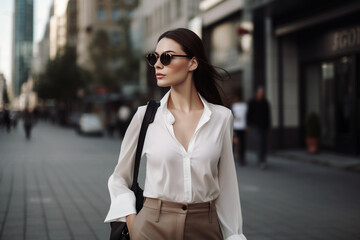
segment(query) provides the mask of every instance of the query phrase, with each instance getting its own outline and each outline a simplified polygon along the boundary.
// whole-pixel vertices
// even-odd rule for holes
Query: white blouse
[[[142,156],[146,155],[147,160],[144,197],[157,198],[168,201],[193,203],[214,200],[223,236],[225,240],[246,240],[242,230],[242,217],[237,179],[232,148],[233,126],[233,116],[230,110],[223,106],[209,103],[198,93],[204,106],[204,110],[194,133],[189,143],[188,152],[177,139],[174,133],[173,126],[175,119],[167,107],[167,103],[171,90],[169,90],[161,100],[153,123],[149,125],[145,139]],[[118,221],[126,222],[126,216],[136,213],[135,203],[136,199],[130,188],[132,183],[135,154],[142,120],[146,110],[146,104],[138,108],[127,130],[123,140],[117,166],[109,179],[108,184],[111,200],[111,204],[105,222]]]

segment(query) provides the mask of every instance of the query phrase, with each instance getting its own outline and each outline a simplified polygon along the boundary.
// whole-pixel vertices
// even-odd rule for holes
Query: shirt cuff
[[[247,240],[244,234],[240,234],[242,235],[232,235],[225,239],[226,240]]]
[[[136,214],[136,209],[135,204],[136,200],[135,196],[133,192],[129,192],[131,193],[124,193],[115,198],[111,203],[109,211],[104,221],[105,223],[109,222],[120,221],[126,222],[126,218],[125,217],[131,214]]]

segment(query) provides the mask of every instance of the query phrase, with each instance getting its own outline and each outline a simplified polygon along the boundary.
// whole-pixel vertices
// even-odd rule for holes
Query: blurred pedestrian
[[[125,104],[121,106],[120,107],[118,110],[118,126],[119,134],[121,138],[124,138],[125,134],[126,131],[131,119],[131,111],[130,107],[126,104]]]
[[[31,133],[33,122],[33,118],[32,113],[28,110],[30,109],[26,108],[23,113],[23,120],[24,128],[26,136],[26,139],[30,139],[31,137]]]
[[[207,59],[201,39],[193,32],[187,29],[180,28],[166,32],[159,37],[155,52],[147,55],[148,64],[155,69],[158,87],[171,87],[160,101],[160,105],[153,122],[149,125],[142,153],[146,155],[147,163],[144,194],[145,200],[143,208],[136,215],[135,194],[128,188],[132,185],[135,155],[139,133],[146,106],[139,107],[130,124],[122,142],[118,163],[108,182],[111,199],[110,209],[104,222],[118,221],[127,223],[131,240],[148,239],[166,240],[171,239],[204,239],[209,240],[232,239],[245,240],[242,229],[242,218],[238,185],[232,148],[233,128],[233,116],[230,110],[224,106],[215,80],[223,80]]]
[[[7,105],[6,105],[4,110],[4,114],[3,119],[4,117],[4,122],[6,129],[8,133],[11,131],[11,125],[10,112]]]
[[[235,96],[234,101],[234,102],[231,107],[232,112],[234,116],[234,125],[233,125],[235,136],[236,134],[238,145],[238,160],[240,164],[240,165],[245,166],[246,164],[245,154],[246,148],[246,121],[247,107],[247,103],[243,101],[242,94],[240,90],[239,89]]]
[[[260,86],[257,89],[255,98],[251,99],[248,106],[247,120],[248,128],[252,132],[253,136],[255,136],[257,144],[257,149],[258,161],[262,169],[268,168],[267,167],[266,155],[267,149],[267,140],[268,132],[271,126],[270,105],[268,101],[265,97],[264,87]]]
[[[106,125],[108,134],[111,137],[113,137],[114,131],[116,127],[117,121],[117,116],[116,111],[114,111],[111,109],[110,108],[107,118],[107,127]]]

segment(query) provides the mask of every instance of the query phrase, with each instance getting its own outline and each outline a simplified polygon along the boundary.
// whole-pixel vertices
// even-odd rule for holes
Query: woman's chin
[[[169,87],[170,85],[167,81],[161,80],[158,79],[157,82],[158,87]]]

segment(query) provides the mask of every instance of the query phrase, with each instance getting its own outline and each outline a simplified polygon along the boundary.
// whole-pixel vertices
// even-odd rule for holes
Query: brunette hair
[[[171,39],[175,41],[181,45],[182,49],[186,54],[196,58],[198,61],[198,66],[193,75],[194,81],[195,86],[197,90],[208,102],[221,105],[224,105],[219,92],[220,87],[216,80],[222,81],[223,79],[221,75],[216,71],[214,66],[210,64],[206,56],[203,44],[201,39],[192,31],[188,29],[184,28],[176,28],[178,29],[171,30],[164,33],[158,38],[158,42],[163,38],[167,38]]]

